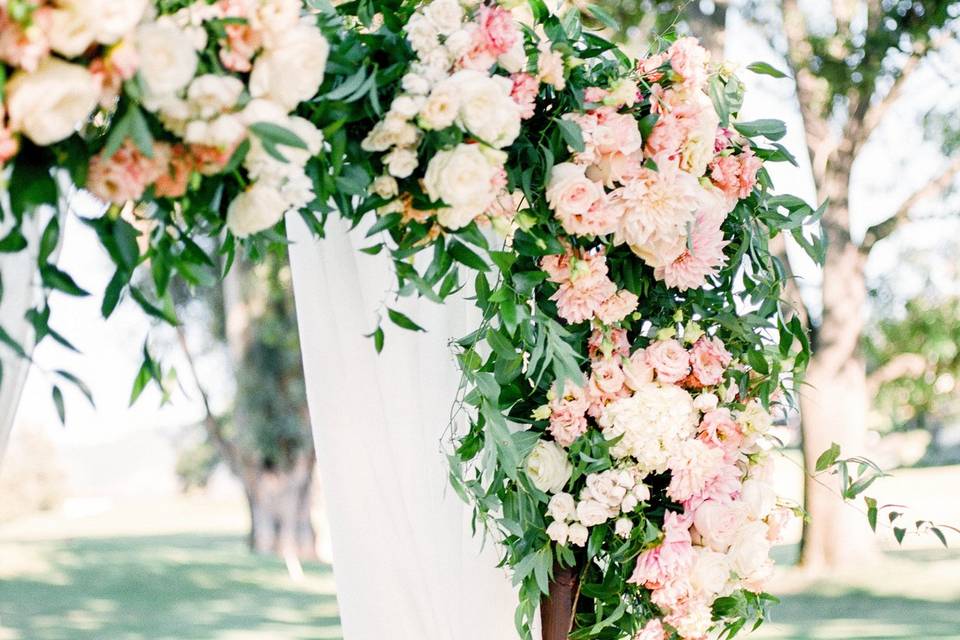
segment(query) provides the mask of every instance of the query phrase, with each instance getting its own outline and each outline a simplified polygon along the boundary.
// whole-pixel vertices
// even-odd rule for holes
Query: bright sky
[[[63,444],[111,442],[134,430],[194,423],[201,417],[197,403],[178,394],[171,405],[160,409],[158,394],[149,391],[132,410],[127,407],[130,387],[139,364],[138,355],[151,324],[133,304],[122,305],[112,320],[104,323],[99,315],[99,297],[77,300],[58,296],[52,301],[54,325],[86,354],[79,357],[48,341],[35,354],[40,366],[70,369],[89,384],[97,400],[97,410],[89,408],[79,394],[67,389],[68,421],[66,429],[59,427],[47,382],[38,370],[31,372],[14,428],[44,428]],[[942,161],[934,147],[924,142],[919,117],[934,105],[960,102],[960,90],[946,80],[960,61],[960,46],[953,44],[942,64],[925,66],[917,73],[906,93],[909,97],[896,106],[869,145],[857,167],[851,198],[858,234],[869,225],[889,216],[903,199],[938,170]],[[789,132],[783,143],[796,154],[801,163],[799,170],[784,164],[771,167],[778,190],[797,194],[813,202],[815,198],[801,130],[801,123],[790,81],[757,76],[743,69],[740,75],[748,87],[744,118],[776,117],[787,121]],[[109,260],[95,249],[92,232],[73,221],[67,225],[61,263],[87,290],[102,292],[111,275]],[[959,238],[960,223],[955,219],[913,225],[894,242],[878,247],[870,263],[871,274],[891,269],[897,259],[896,246],[902,242],[919,248],[943,250],[942,238]],[[769,48],[764,38],[735,13],[730,19],[727,38],[729,59],[743,66],[757,60],[766,60],[785,70],[785,65]],[[798,273],[808,285],[809,303],[816,309],[815,286],[819,276],[815,268],[802,262],[802,252],[793,251]],[[82,198],[77,210],[84,215],[95,215],[96,205],[88,198]],[[923,279],[905,274],[904,288],[908,291],[923,286]],[[216,387],[226,383],[213,365],[204,373]],[[933,213],[945,208],[941,202],[924,207]]]

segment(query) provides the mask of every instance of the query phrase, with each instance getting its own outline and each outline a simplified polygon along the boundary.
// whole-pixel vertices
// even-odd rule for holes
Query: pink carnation
[[[247,22],[243,23],[232,23],[224,25],[225,39],[220,40],[221,48],[219,54],[220,61],[228,70],[240,73],[246,73],[252,70],[252,60],[263,44],[261,34]],[[248,10],[249,3],[242,0],[220,0],[219,7],[224,18],[232,18],[249,19]]]
[[[660,619],[651,619],[638,634],[634,636],[633,640],[666,640],[667,636],[666,632]]]
[[[539,91],[539,83],[535,76],[525,73],[516,73],[511,77],[513,82],[511,96],[520,108],[520,114],[522,119],[528,119],[534,115],[536,99]]]
[[[694,345],[691,351],[692,374],[700,386],[712,386],[718,384],[722,381],[724,373],[732,360],[732,356],[726,349],[722,341],[717,338],[709,338],[703,335]]]
[[[626,330],[619,328],[610,328],[606,330],[595,329],[588,341],[588,354],[591,360],[603,359],[614,356],[628,357],[630,352],[630,345]]]
[[[567,380],[563,395],[550,402],[551,413],[549,431],[560,446],[568,447],[579,437],[587,431],[588,425],[585,415],[589,405],[589,401],[586,391]]]
[[[608,91],[599,87],[589,87],[585,89],[584,96],[584,101],[591,103],[600,103],[605,99],[608,94]]]
[[[639,300],[637,295],[625,289],[618,292],[603,302],[596,315],[599,320],[606,324],[614,324],[622,321],[637,309]]]
[[[540,266],[548,275],[548,280],[555,283],[561,284],[570,279],[570,260],[571,256],[567,254],[561,255],[549,255],[542,258],[540,262]]]
[[[598,417],[607,403],[627,395],[624,385],[625,381],[624,373],[620,366],[614,358],[593,361],[592,370],[588,386],[588,395],[591,402],[588,412],[594,417]]]
[[[700,45],[697,39],[692,37],[684,37],[674,42],[667,51],[672,69],[681,77],[685,89],[696,91],[702,91],[705,87],[709,76],[708,67],[710,60],[710,53]]]
[[[645,349],[646,361],[655,371],[660,382],[671,384],[678,383],[688,376],[691,370],[689,354],[677,340],[665,340],[655,342]]]
[[[172,145],[165,143],[155,143],[154,151],[158,169],[158,175],[154,183],[155,195],[159,197],[177,198],[183,196],[186,192],[190,177],[193,170],[193,159],[182,144]]]
[[[607,276],[608,270],[605,256],[598,254],[578,259],[571,270],[570,279],[562,284],[559,289],[551,298],[557,303],[558,315],[571,324],[576,324],[592,318],[604,301],[617,291],[616,286]]]
[[[710,177],[714,184],[723,191],[726,198],[732,203],[748,197],[756,184],[758,172],[763,163],[750,149],[746,149],[742,154],[721,156],[714,159],[710,166]]]
[[[86,187],[92,193],[103,201],[121,204],[141,198],[147,186],[153,182],[159,174],[156,164],[144,155],[128,140],[110,157],[106,159],[102,153],[90,161]]]
[[[512,16],[511,12],[497,5],[485,5],[480,8],[478,19],[480,27],[479,36],[479,46],[489,55],[496,58],[510,51],[521,36],[516,23]]]

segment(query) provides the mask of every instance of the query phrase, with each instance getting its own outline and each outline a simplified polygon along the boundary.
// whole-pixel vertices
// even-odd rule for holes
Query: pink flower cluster
[[[460,58],[459,67],[485,71],[498,62],[499,57],[509,54],[518,44],[522,46],[522,34],[511,13],[498,5],[482,5],[479,10],[475,22],[470,24],[472,35],[471,48]]]
[[[721,190],[728,201],[734,204],[741,199],[747,198],[754,188],[757,180],[757,174],[762,165],[762,161],[749,149],[745,149],[742,153],[735,155],[721,155],[714,159],[709,166],[710,177],[713,183]]]
[[[112,155],[108,157],[101,153],[90,161],[86,188],[103,201],[120,204],[141,199],[149,186],[153,185],[155,196],[175,198],[184,195],[194,166],[193,160],[182,145],[173,145],[162,142],[154,142],[152,158],[141,153],[129,139]]]
[[[614,324],[623,320],[637,309],[638,296],[626,290],[619,290],[609,277],[606,257],[602,252],[596,251],[580,255],[569,252],[564,255],[545,256],[541,261],[541,266],[548,274],[549,280],[560,285],[559,290],[550,298],[557,303],[558,315],[569,323],[575,324],[595,318],[606,324]]]

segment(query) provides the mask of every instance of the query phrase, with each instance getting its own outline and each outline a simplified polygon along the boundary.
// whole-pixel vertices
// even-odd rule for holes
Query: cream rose
[[[554,495],[550,500],[548,504],[548,513],[554,520],[563,522],[575,519],[576,507],[573,496],[568,493],[562,492]]]
[[[556,493],[563,489],[570,478],[573,468],[562,448],[551,441],[539,440],[527,459],[525,469],[527,475],[536,488],[544,492]]]
[[[755,479],[749,479],[744,481],[741,490],[741,501],[745,504],[752,519],[761,520],[767,517],[773,510],[776,506],[777,498],[775,490],[768,483]]]
[[[440,151],[430,160],[424,179],[424,186],[429,197],[435,202],[442,201],[456,211],[456,222],[464,222],[458,226],[448,227],[452,229],[459,228],[487,209],[495,200],[498,193],[492,184],[500,170],[481,149],[479,145],[461,144],[451,150]]]
[[[76,0],[76,5],[82,5],[95,32],[95,39],[102,44],[113,44],[132,32],[142,19],[148,6],[148,0]]]
[[[277,224],[283,217],[289,205],[277,189],[257,182],[251,188],[237,196],[230,204],[227,213],[227,227],[237,237],[244,238],[256,233],[270,228]]]
[[[185,88],[194,77],[198,63],[198,57],[190,39],[183,31],[169,23],[148,23],[140,26],[137,32],[137,46],[141,61],[140,74],[145,83],[149,93],[160,96],[174,94]]]
[[[577,523],[572,523],[568,529],[568,538],[571,545],[582,547],[585,545],[589,536],[589,530],[583,524]]]
[[[37,145],[45,146],[61,141],[69,137],[95,109],[99,98],[99,88],[94,78],[85,68],[50,57],[41,62],[37,69],[31,73],[20,71],[15,74],[6,86],[6,104],[11,130],[22,132]]]
[[[298,23],[295,27],[287,31],[279,44],[274,48],[265,51],[256,59],[249,83],[251,95],[271,99],[291,111],[300,103],[314,97],[323,81],[329,52],[329,44],[322,34],[316,27],[303,23]]]
[[[606,505],[594,499],[581,500],[578,504],[576,512],[578,521],[587,527],[599,525],[610,519],[611,515],[611,509]]]
[[[417,155],[414,151],[408,148],[397,147],[384,156],[383,160],[387,167],[389,174],[395,177],[403,179],[409,177],[417,167],[419,163]]]
[[[560,220],[567,220],[576,216],[582,216],[588,213],[595,203],[604,196],[603,186],[599,183],[592,180],[585,175],[585,167],[572,163],[566,162],[554,166],[551,172],[546,192],[547,202]]]
[[[520,133],[521,119],[519,106],[510,96],[512,85],[508,80],[493,78],[483,73],[472,70],[462,70],[453,75],[448,81],[460,95],[460,104],[458,121],[463,128],[492,147],[501,149],[511,145]]]
[[[89,23],[83,12],[77,8],[84,4],[80,2],[63,6],[51,12],[51,25],[49,36],[50,49],[66,57],[70,58],[78,56],[88,49],[94,41],[95,35],[93,25]]]
[[[705,595],[715,595],[723,591],[730,577],[730,565],[725,555],[712,550],[700,547],[695,549],[696,555],[690,575],[691,586],[698,592]]]
[[[560,545],[564,545],[567,543],[569,535],[569,525],[561,521],[558,520],[553,522],[547,527],[546,532],[549,538]]]

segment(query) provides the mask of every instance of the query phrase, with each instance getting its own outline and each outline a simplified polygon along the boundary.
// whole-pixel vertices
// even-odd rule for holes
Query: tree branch
[[[185,357],[196,388],[199,395],[205,412],[203,424],[208,435],[218,448],[235,474],[239,477],[243,478],[244,457],[239,448],[224,433],[222,420],[216,416],[212,409],[209,397],[200,380],[193,356],[188,346],[185,333],[182,326],[176,326],[178,342]]]
[[[908,197],[893,216],[886,220],[869,228],[860,247],[862,253],[867,254],[872,250],[876,243],[888,237],[902,224],[909,220],[909,216],[913,208],[922,200],[939,195],[949,187],[960,172],[960,156],[951,161],[944,171]]]
[[[900,353],[881,367],[869,375],[867,379],[868,390],[871,395],[875,394],[883,384],[905,377],[919,377],[925,372],[928,364],[926,358],[918,354],[910,353]]]

